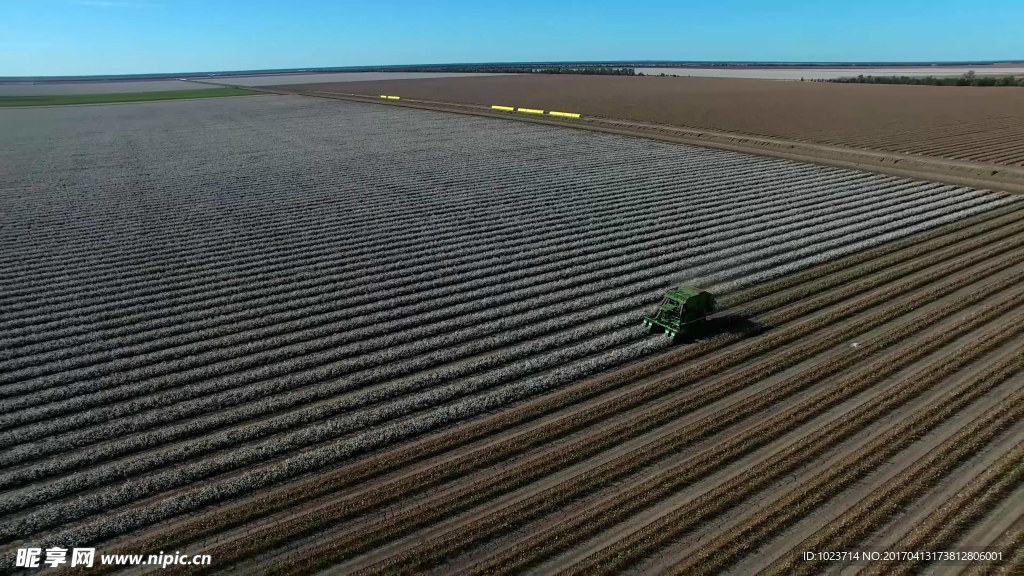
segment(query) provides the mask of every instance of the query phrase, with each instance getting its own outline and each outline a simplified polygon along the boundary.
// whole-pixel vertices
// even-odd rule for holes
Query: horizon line
[[[427,63],[411,64],[361,65],[329,67],[310,67],[169,72],[160,72],[125,74],[13,76],[0,76],[0,82],[71,80],[156,79],[165,79],[171,77],[291,74],[309,73],[368,72],[390,69],[489,66],[513,66],[602,65],[641,67],[648,65],[655,67],[670,67],[668,65],[697,68],[721,66],[814,67],[834,66],[851,67],[902,66],[989,66],[1003,64],[1015,64],[1024,65],[1024,59],[1011,59],[911,61],[766,61],[744,60],[677,60],[633,59],[629,60],[514,61]]]

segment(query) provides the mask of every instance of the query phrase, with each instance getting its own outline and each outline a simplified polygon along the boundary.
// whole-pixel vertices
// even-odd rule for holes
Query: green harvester
[[[673,338],[682,332],[690,331],[704,323],[708,315],[715,310],[716,304],[714,297],[711,293],[691,287],[679,286],[668,291],[657,313],[653,316],[644,316],[644,324],[654,330],[663,330],[666,335]]]

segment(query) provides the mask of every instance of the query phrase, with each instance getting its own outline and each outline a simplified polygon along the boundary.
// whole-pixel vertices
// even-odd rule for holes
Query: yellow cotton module
[[[393,100],[398,100],[401,98],[398,96],[387,96],[388,99]]]
[[[548,115],[554,116],[572,118],[580,118],[580,114],[578,113],[563,112],[555,111],[551,111]]]
[[[518,108],[517,111],[519,112],[533,114],[543,114],[544,112],[543,110],[524,108]]]
[[[505,111],[514,111],[514,107],[507,106],[493,105],[490,107],[493,109]]]

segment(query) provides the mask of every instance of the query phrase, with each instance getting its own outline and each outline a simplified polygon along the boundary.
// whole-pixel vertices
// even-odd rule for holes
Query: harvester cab
[[[715,310],[716,305],[713,295],[706,291],[684,286],[680,286],[672,289],[667,292],[657,313],[653,316],[644,316],[644,324],[654,331],[662,331],[667,335],[673,338],[682,332],[691,331],[705,322],[708,314]]]

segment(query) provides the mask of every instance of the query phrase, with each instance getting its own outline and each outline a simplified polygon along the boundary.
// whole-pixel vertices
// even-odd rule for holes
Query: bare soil
[[[656,106],[639,105],[626,94],[616,108],[599,96],[605,107],[585,102],[573,110],[571,105],[559,109],[584,113],[580,119],[493,110],[490,104],[471,103],[468,96],[447,94],[454,88],[441,84],[445,91],[431,92],[428,85],[414,84],[413,96],[400,96],[399,100],[381,99],[377,91],[400,91],[406,86],[393,81],[377,85],[373,83],[324,84],[254,88],[268,93],[291,94],[482,116],[578,128],[727,150],[956,185],[1024,194],[1024,145],[1017,132],[1024,129],[1012,116],[986,120],[986,125],[965,129],[967,119],[929,127],[923,119],[917,124],[892,118],[884,122],[868,120],[874,113],[847,120],[846,135],[834,127],[824,131],[825,137],[811,140],[809,128],[804,135],[761,135],[748,126],[742,132],[730,129],[751,105],[738,103],[733,111],[718,109],[718,115],[732,119],[725,129],[707,128],[714,123],[704,120],[694,126],[664,123],[665,115],[672,112],[671,98],[665,98]],[[859,145],[851,127],[865,128],[860,122],[892,128],[887,135],[867,129]],[[781,111],[763,110],[756,114],[758,122],[780,117]],[[494,102],[503,91],[494,89],[495,95],[474,97],[479,101]],[[954,89],[959,87],[885,86],[889,88],[930,89]],[[831,84],[829,89],[858,88],[878,88],[874,86]],[[774,81],[724,80],[765,84],[787,84]],[[601,77],[596,80],[645,80],[633,78]],[[970,103],[946,108],[964,112]],[[793,122],[805,122],[796,109],[789,111],[797,117]],[[533,104],[515,106],[532,108],[547,105],[539,101]],[[707,95],[708,102],[718,102],[719,97]],[[833,120],[822,120],[824,125],[839,124]],[[615,116],[591,115],[590,110]],[[698,80],[723,81],[719,79],[675,79],[670,80]],[[1014,88],[1008,88],[1009,94],[1022,94]],[[543,98],[530,91],[528,98]],[[713,114],[699,114],[700,118],[711,118]],[[907,145],[908,138],[921,146]],[[449,102],[432,98],[454,98]],[[777,128],[787,123],[776,120]],[[417,97],[421,92],[430,98]],[[815,83],[787,83],[799,85]]]
[[[1008,87],[950,87],[894,85],[867,85],[718,78],[626,77],[561,75],[519,75],[509,76],[404,80],[330,84],[292,85],[288,88],[369,95],[389,94],[407,98],[481,105],[500,105],[577,112],[584,115],[759,135],[820,143],[1008,165],[1024,165],[1024,90]]]

